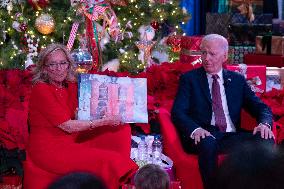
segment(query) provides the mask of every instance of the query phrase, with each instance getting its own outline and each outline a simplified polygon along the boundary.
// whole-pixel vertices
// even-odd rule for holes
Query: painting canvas
[[[148,123],[147,102],[147,82],[146,78],[115,77],[111,76],[102,75],[94,74],[79,74],[79,94],[78,98],[79,102],[78,119],[81,120],[93,120],[102,119],[106,117],[117,116],[121,116],[124,123]]]

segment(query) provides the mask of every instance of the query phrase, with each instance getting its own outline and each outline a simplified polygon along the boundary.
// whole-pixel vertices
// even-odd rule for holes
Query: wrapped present
[[[272,28],[272,24],[251,24],[237,23],[233,23],[228,26],[229,36],[229,44],[233,46],[238,46],[236,45],[243,46],[255,46],[255,40],[256,36],[261,35],[265,35],[270,32],[271,32]]]
[[[255,18],[252,23],[257,24],[272,24],[273,14],[271,14],[265,13],[267,14],[263,14],[255,15]]]
[[[240,64],[244,63],[244,62],[243,58],[245,54],[254,53],[255,51],[255,47],[251,46],[230,46],[229,49],[229,60],[231,64]]]
[[[190,63],[192,64],[201,63],[200,47],[201,41],[203,36],[183,36],[181,39],[181,43],[180,62],[183,63]]]
[[[202,62],[201,57],[201,53],[200,51],[196,51],[192,50],[182,49],[180,53],[180,62],[183,63],[189,63],[193,65],[197,64],[201,64]]]
[[[272,34],[275,35],[284,35],[284,20],[277,19],[273,19],[272,26]]]
[[[256,36],[256,53],[262,54],[266,54],[271,55],[269,54],[280,55],[284,55],[284,36],[275,36],[267,35],[265,36]]]
[[[209,34],[213,33],[221,35],[225,37],[226,39],[228,36],[228,25],[231,19],[231,15],[226,13],[222,14],[218,13],[207,13],[206,16],[206,34]]]
[[[252,53],[254,54],[245,54],[244,57],[244,63],[248,65],[266,65],[268,67],[280,67],[284,66],[283,60],[284,61],[283,57],[280,55],[272,55],[258,54]]]
[[[263,0],[229,0],[229,8],[230,12],[234,13],[237,12],[247,13],[247,14],[251,12],[258,14],[261,14],[263,11]]]
[[[281,76],[279,75],[267,75],[266,86],[266,92],[272,91],[272,89],[275,89],[280,90],[282,88],[281,83]]]
[[[227,65],[226,69],[234,71],[241,73],[246,78],[248,83],[253,91],[260,94],[264,92],[266,88],[266,66],[262,65],[251,65],[241,64],[237,65]]]
[[[280,90],[283,89],[284,85],[284,68],[271,67],[267,67],[266,74],[267,78],[266,83],[266,92],[268,92],[272,90],[273,88],[276,89]]]
[[[271,14],[262,14],[256,15],[254,16],[254,20],[250,21],[247,17],[239,13],[235,13],[231,15],[230,23],[245,23],[250,24],[248,23],[255,24],[270,24],[274,23],[272,21],[273,15]]]
[[[135,123],[148,123],[147,102],[147,82],[146,78],[141,78],[119,77],[103,75],[93,74],[79,74],[79,100],[78,120],[95,120],[114,117],[120,116],[123,122],[128,123],[130,122]]]
[[[200,50],[200,46],[203,36],[202,36],[196,35],[198,36],[182,36],[181,41],[181,48],[184,48],[190,50]]]

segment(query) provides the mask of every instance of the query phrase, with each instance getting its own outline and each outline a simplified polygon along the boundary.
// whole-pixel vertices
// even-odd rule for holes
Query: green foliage
[[[82,33],[85,27],[83,19],[81,16],[76,14],[76,7],[71,7],[70,0],[52,0],[48,6],[39,11],[34,10],[31,5],[24,1],[19,4],[13,4],[13,9],[9,15],[5,7],[0,8],[0,69],[11,68],[17,68],[24,69],[24,66],[28,49],[24,36],[24,32],[17,32],[12,26],[14,20],[15,22],[17,13],[23,14],[16,20],[22,24],[25,20],[27,24],[27,33],[36,39],[39,38],[39,49],[50,43],[55,42],[67,44],[71,28],[74,21],[80,21],[80,27],[78,33]],[[156,31],[156,35],[154,39],[158,46],[160,40],[171,32],[176,31],[177,33],[181,33],[180,25],[187,15],[184,14],[179,6],[179,1],[174,0],[170,3],[163,4],[159,3],[151,3],[147,0],[129,0],[127,6],[121,6],[113,5],[112,7],[118,18],[122,30],[129,20],[133,26],[132,30],[126,29],[134,34],[131,39],[126,38],[122,41],[116,42],[112,41],[106,45],[106,47],[102,54],[103,58],[103,63],[115,58],[119,58],[121,66],[120,67],[121,71],[128,71],[133,73],[137,73],[144,69],[144,65],[137,59],[139,51],[135,44],[135,42],[140,40],[138,29],[141,25],[148,26],[154,21],[158,22],[160,26]],[[43,13],[47,13],[53,16],[56,25],[55,26],[55,31],[48,35],[44,35],[38,32],[35,26],[35,19]],[[170,56],[170,60],[177,58],[177,53],[173,53],[169,48],[166,48]],[[78,40],[75,40],[74,49],[78,48],[79,44]],[[127,52],[126,54],[120,54],[120,50]],[[18,50],[13,47],[15,44]],[[37,61],[35,57],[33,61]],[[157,46],[152,47],[157,49]]]
[[[72,24],[72,19],[69,20],[68,18],[76,18],[75,12],[70,5],[70,0],[60,0],[52,1],[49,6],[39,11],[34,10],[32,6],[25,1],[23,1],[19,4],[13,3],[13,9],[9,15],[6,8],[0,8],[0,69],[4,69],[15,68],[24,69],[25,60],[27,59],[28,48],[26,43],[25,32],[20,32],[16,30],[12,27],[13,22],[16,21],[20,23],[27,23],[27,28],[26,32],[31,36],[33,36],[35,40],[39,38],[39,51],[41,47],[43,47],[52,42],[62,43],[66,44]],[[54,32],[48,35],[44,35],[38,32],[35,26],[35,21],[38,16],[44,13],[51,14],[56,24]],[[21,13],[21,17],[16,17],[19,13]],[[15,49],[13,43],[15,44],[18,49]]]
[[[150,25],[154,21],[158,22],[160,27],[156,30],[156,34],[154,40],[157,41],[156,46],[153,47],[153,49],[157,48],[161,39],[169,34],[166,30],[170,28],[161,27],[166,24],[170,27],[174,29],[177,33],[181,33],[180,26],[177,30],[175,27],[180,25],[186,15],[182,13],[182,11],[179,5],[179,1],[172,1],[172,3],[160,4],[162,3],[149,3],[149,1],[133,0],[134,1],[129,1],[128,5],[124,7],[114,7],[114,10],[119,18],[121,25],[123,26],[129,21],[131,21],[132,25],[133,38],[122,41],[122,43],[118,43],[116,49],[124,49],[132,58],[123,59],[123,56],[119,56],[120,58],[120,67],[121,71],[127,71],[135,73],[145,69],[144,68],[145,65],[141,65],[141,62],[137,59],[137,54],[139,51],[135,44],[135,41],[139,41],[139,34],[138,30],[141,25]],[[174,55],[168,48],[167,52],[172,54],[171,58],[176,57],[176,52]],[[134,53],[136,56],[133,56]]]

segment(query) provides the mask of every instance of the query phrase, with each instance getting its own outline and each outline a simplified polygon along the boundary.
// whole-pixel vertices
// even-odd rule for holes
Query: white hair
[[[200,47],[202,48],[205,44],[207,42],[212,41],[216,41],[214,42],[218,41],[218,44],[219,42],[221,48],[226,52],[224,53],[228,53],[229,48],[227,47],[229,46],[228,43],[227,39],[224,37],[218,34],[207,34],[209,35],[205,35],[202,40],[201,43]]]

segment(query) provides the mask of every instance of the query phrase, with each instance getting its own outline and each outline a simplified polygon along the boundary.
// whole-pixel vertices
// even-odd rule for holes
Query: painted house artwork
[[[79,101],[78,120],[93,120],[102,119],[106,117],[117,116],[121,116],[124,123],[148,123],[147,102],[147,82],[146,78],[115,77],[111,76],[92,74],[80,74],[79,79]]]

